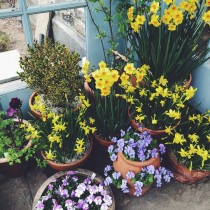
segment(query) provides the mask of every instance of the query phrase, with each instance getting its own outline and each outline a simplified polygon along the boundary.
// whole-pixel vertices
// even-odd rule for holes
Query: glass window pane
[[[87,56],[86,55],[86,44],[85,23],[85,19],[84,8],[80,8],[76,9],[71,9],[59,11],[51,13],[45,13],[33,15],[30,16],[30,20],[34,29],[34,33],[33,34],[35,39],[39,39],[39,34],[43,34],[46,36],[52,37],[56,40],[54,41],[58,41],[62,44],[64,44],[72,51],[74,50],[79,53],[81,57]]]
[[[16,0],[0,0],[0,9],[16,8],[18,8],[18,1]]]
[[[27,51],[27,45],[25,41],[25,37],[23,31],[22,25],[21,18],[7,18],[5,19],[0,19],[0,59],[1,67],[2,67],[0,71],[0,84],[9,81],[13,80],[18,78],[16,71],[20,71],[19,62],[19,58],[21,55],[25,55]]]
[[[75,1],[73,0],[27,0],[27,5],[30,6],[44,5],[47,4],[59,3],[68,2]]]

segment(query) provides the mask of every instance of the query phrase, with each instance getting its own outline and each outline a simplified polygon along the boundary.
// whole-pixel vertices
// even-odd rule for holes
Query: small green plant
[[[10,39],[9,41],[9,37],[5,32],[1,31],[0,32],[0,52],[3,52],[7,50],[8,46]]]
[[[28,84],[30,88],[35,89],[44,94],[44,99],[49,100],[53,105],[58,106],[64,106],[66,101],[66,96],[69,101],[74,101],[75,96],[79,95],[79,93],[81,86],[81,80],[79,77],[80,66],[77,64],[81,60],[79,54],[74,51],[70,53],[69,49],[62,45],[57,42],[53,43],[50,39],[46,39],[45,43],[39,44],[36,40],[32,47],[28,45],[28,55],[20,58],[20,65],[24,72],[18,72],[20,79]]]
[[[23,157],[27,160],[31,157],[32,157],[35,152],[35,147],[24,147],[28,144],[29,140],[27,137],[27,131],[25,131],[21,128],[22,122],[22,113],[20,107],[21,109],[22,102],[17,98],[12,98],[11,102],[10,103],[10,108],[6,111],[8,112],[0,111],[0,158],[7,158],[10,165],[11,165],[15,162],[16,163],[21,163],[21,161]],[[15,120],[10,117],[16,117],[16,119]]]

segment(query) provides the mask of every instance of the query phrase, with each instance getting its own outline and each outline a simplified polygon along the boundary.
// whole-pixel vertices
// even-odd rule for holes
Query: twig
[[[117,51],[112,50],[112,53],[122,59],[123,61],[127,62],[130,60],[128,58],[123,55],[122,55]],[[118,59],[117,57],[116,59]]]

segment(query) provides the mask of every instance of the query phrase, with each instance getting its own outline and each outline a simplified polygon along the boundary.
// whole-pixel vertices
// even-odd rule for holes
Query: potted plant
[[[30,99],[29,103],[33,111],[33,103],[34,97],[38,94],[43,94],[43,99],[49,103],[53,106],[61,107],[65,106],[66,96],[70,102],[74,100],[75,96],[79,95],[80,89],[81,89],[82,81],[79,76],[79,72],[81,69],[78,63],[80,60],[79,54],[74,51],[70,52],[65,46],[60,44],[57,42],[53,43],[50,39],[46,39],[44,43],[39,44],[35,41],[34,45],[28,47],[28,55],[20,58],[20,67],[24,70],[21,72],[17,72],[21,80],[26,82],[31,89],[35,89],[38,93],[34,93]]]
[[[119,80],[118,80],[120,76],[118,71],[112,68],[108,68],[105,62],[101,61],[99,64],[99,68],[91,73],[91,76],[87,73],[89,69],[88,61],[86,61],[82,68],[86,82],[88,83],[90,88],[91,94],[88,95],[89,99],[90,99],[91,105],[88,109],[89,115],[94,117],[95,121],[94,123],[97,129],[97,133],[94,134],[95,139],[102,145],[107,147],[114,142],[111,142],[111,138],[116,135],[119,135],[121,129],[125,129],[129,125],[128,112],[127,114],[128,104],[125,99],[119,96],[119,94],[122,89],[119,84]]]
[[[56,209],[78,209],[115,210],[115,201],[111,190],[109,186],[104,186],[102,178],[94,173],[90,171],[82,169],[75,170],[77,171],[59,172],[57,173],[44,182],[38,191],[34,199],[33,206],[33,210],[38,210],[43,209],[41,210]]]
[[[184,110],[187,103],[193,97],[196,90],[191,86],[188,90],[183,86],[176,85],[172,87],[169,87],[167,79],[162,76],[156,80],[151,80],[145,75],[143,83],[138,84],[130,91],[130,86],[122,86],[125,90],[125,98],[133,98],[130,101],[129,115],[131,120],[131,124],[134,129],[137,129],[141,132],[146,130],[150,132],[152,136],[160,136],[166,133],[170,133],[180,122],[182,115],[182,110]],[[135,71],[135,68],[132,69]]]
[[[168,155],[169,153],[169,159],[173,167],[175,179],[181,182],[191,184],[195,183],[210,175],[210,154],[209,150],[210,146],[210,117],[208,113],[201,114],[197,112],[193,111],[188,111],[181,124],[172,132],[170,134],[167,138],[163,139],[164,142],[168,144],[169,150]]]
[[[89,155],[92,149],[92,140],[89,135],[93,132],[95,132],[95,128],[91,124],[93,119],[86,119],[85,114],[89,102],[85,100],[83,96],[80,96],[80,100],[77,102],[79,103],[77,108],[66,102],[66,106],[61,113],[56,113],[50,112],[46,115],[45,109],[43,111],[41,120],[37,120],[33,125],[30,124],[31,135],[37,134],[33,140],[36,142],[37,148],[41,153],[42,157],[46,160],[50,167],[56,170],[66,170],[71,169],[77,167],[85,162]],[[25,131],[30,128],[25,124]],[[38,163],[44,163],[39,161],[38,161]]]
[[[173,174],[168,170],[164,167],[160,167],[160,159],[159,152],[164,155],[165,151],[165,147],[162,143],[158,145],[157,140],[152,139],[150,133],[146,131],[140,134],[134,131],[130,128],[125,131],[121,130],[121,134],[120,138],[115,137],[111,140],[116,144],[109,146],[108,150],[110,158],[113,162],[113,167],[109,166],[109,165],[105,167],[104,173],[106,177],[105,182],[106,185],[114,184],[117,188],[122,190],[124,193],[128,193],[131,195],[139,196],[143,194],[156,182],[157,187],[160,187],[162,185],[162,181],[169,182]]]
[[[170,0],[155,1],[151,0],[137,1],[132,2],[128,1],[127,2],[123,1],[122,3],[124,7],[117,13],[127,15],[127,20],[120,23],[118,28],[123,29],[123,33],[130,43],[131,49],[131,53],[126,57],[130,57],[130,61],[136,60],[137,63],[150,65],[152,74],[152,79],[156,80],[162,76],[163,76],[169,81],[169,85],[171,86],[177,83],[181,84],[188,79],[190,74],[200,65],[210,58],[206,56],[210,50],[207,48],[200,50],[199,44],[205,25],[209,23],[207,7],[209,7],[208,1],[198,0],[200,1],[186,1],[182,0],[177,2]],[[131,54],[135,53],[136,57]]]
[[[9,104],[10,106],[6,113],[4,111],[0,111],[0,172],[6,176],[13,177],[22,175],[28,171],[29,166],[32,162],[30,161],[33,156],[35,152],[35,148],[29,134],[28,130],[24,130],[22,127],[25,122],[27,125],[27,121],[23,120],[22,115],[21,107],[23,102],[17,97],[16,98],[12,98]]]

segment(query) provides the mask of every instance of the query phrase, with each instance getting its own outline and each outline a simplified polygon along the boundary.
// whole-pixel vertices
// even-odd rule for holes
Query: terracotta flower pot
[[[106,148],[107,148],[111,145],[114,145],[114,141],[113,143],[110,139],[110,141],[106,140],[103,139],[96,134],[94,132],[93,136],[96,141],[101,145]]]
[[[193,184],[205,178],[206,177],[210,176],[210,171],[194,170],[191,171],[187,168],[179,163],[178,162],[175,157],[171,152],[168,152],[169,161],[171,164],[173,168],[174,178],[178,181],[182,183],[191,184]]]
[[[33,115],[34,116],[38,119],[42,119],[42,116],[40,112],[33,109],[32,105],[34,104],[35,98],[38,94],[38,92],[33,92],[29,99],[29,106]]]
[[[58,163],[51,160],[48,160],[43,152],[41,152],[41,154],[43,158],[44,159],[45,159],[50,167],[57,171],[64,171],[73,169],[77,168],[82,165],[86,162],[92,150],[93,144],[93,142],[91,138],[90,139],[90,147],[86,154],[80,159],[74,162],[70,163],[62,164],[64,163]]]
[[[21,163],[13,163],[13,165],[9,165],[9,160],[6,158],[0,158],[0,174],[1,172],[4,176],[11,177],[16,177],[24,175],[29,169],[32,164],[32,160],[30,158],[27,162],[24,157],[21,157]],[[22,150],[29,148],[32,146],[32,142],[30,139],[27,144]],[[16,119],[13,120],[18,123],[20,122]],[[28,122],[24,120],[23,120],[23,122]]]
[[[152,165],[156,168],[155,169],[159,167],[160,165],[160,158],[159,154],[157,158],[151,158],[143,162],[137,161],[133,161],[126,159],[122,152],[118,152],[117,158],[118,159],[113,162],[113,166],[114,170],[121,173],[123,178],[126,179],[127,179],[126,174],[128,171],[132,171],[135,175],[136,174],[142,171],[142,168],[146,166]]]
[[[70,171],[60,171],[49,178],[44,182],[37,192],[34,198],[33,205],[33,209],[31,210],[36,210],[35,207],[41,197],[46,190],[48,185],[51,183],[52,179],[56,179],[63,176],[67,176],[65,175]],[[112,204],[109,208],[109,210],[115,210],[115,201],[111,188],[109,186],[105,186],[105,190],[110,197],[111,195],[112,200]],[[93,172],[88,170],[82,169],[77,169],[78,173],[86,176],[90,176],[94,173]],[[96,177],[93,179],[98,183],[100,183],[104,181],[102,177],[97,174],[96,173]]]

